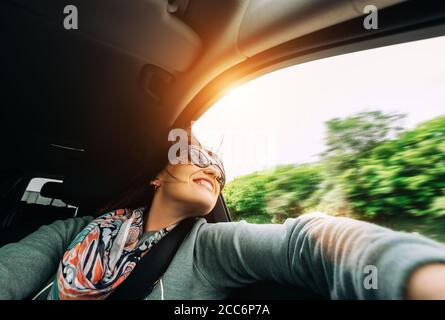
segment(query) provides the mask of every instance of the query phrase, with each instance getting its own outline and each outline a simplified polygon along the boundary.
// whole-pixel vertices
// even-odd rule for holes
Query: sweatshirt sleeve
[[[260,281],[270,281],[286,285],[293,285],[306,288],[331,299],[403,299],[407,280],[410,274],[417,268],[425,264],[435,262],[445,263],[445,246],[424,237],[406,233],[394,231],[372,224],[347,218],[333,217],[320,213],[304,214],[296,219],[289,219],[283,224],[275,224],[259,225],[243,222],[204,224],[200,230],[195,249],[195,267],[215,287],[227,290]]]
[[[82,217],[63,220],[59,220],[49,225],[42,226],[38,230],[24,238],[19,242],[8,244],[0,248],[0,300],[19,299],[23,299],[28,297],[42,287],[47,280],[55,273],[58,265],[63,254],[70,243],[73,239],[88,223],[92,221],[93,217]]]

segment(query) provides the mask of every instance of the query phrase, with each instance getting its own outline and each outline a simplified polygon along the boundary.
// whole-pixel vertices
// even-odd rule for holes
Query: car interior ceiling
[[[290,44],[293,50],[303,43],[297,41],[313,35],[319,41],[334,42],[343,35],[328,31],[361,16],[361,0],[328,2],[322,0],[306,1],[275,0],[265,1],[228,0],[224,1],[190,0],[136,0],[124,2],[117,0],[73,0],[69,3],[83,9],[79,30],[65,30],[61,22],[64,3],[48,0],[5,0],[0,3],[2,36],[5,44],[1,53],[2,75],[4,80],[1,136],[4,150],[0,172],[0,245],[19,240],[43,224],[72,216],[91,214],[88,210],[119,194],[143,177],[152,177],[162,169],[168,144],[164,138],[171,127],[185,127],[208,107],[208,101],[229,84],[221,80],[221,75],[240,67],[233,78],[255,74],[290,58],[277,49]],[[49,198],[59,199],[80,209],[23,203],[20,199],[32,177],[60,178],[64,183],[49,183],[42,191]],[[214,222],[231,220],[221,196],[208,220]],[[399,13],[399,7],[410,7],[401,0],[376,0],[373,4],[382,9]],[[430,12],[441,13],[437,20],[443,22],[444,12],[432,7]],[[245,297],[264,290],[251,290]],[[243,67],[254,61],[254,66]],[[210,85],[218,79],[217,85]]]

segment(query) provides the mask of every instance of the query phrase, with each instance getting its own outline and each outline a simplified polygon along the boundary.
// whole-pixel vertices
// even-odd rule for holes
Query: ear
[[[155,190],[156,189],[161,186],[161,181],[165,180],[164,179],[165,174],[164,169],[158,173],[154,179],[150,180],[150,185],[154,186]]]
[[[153,187],[157,188],[161,185],[160,180],[159,178],[156,178],[150,181],[150,185],[155,186]]]

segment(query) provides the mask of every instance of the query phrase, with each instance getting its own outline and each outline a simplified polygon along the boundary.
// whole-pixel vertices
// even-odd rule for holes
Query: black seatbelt
[[[107,299],[112,300],[141,300],[148,296],[151,292],[156,282],[163,274],[167,269],[176,252],[186,236],[194,225],[196,218],[192,217],[183,220],[171,231],[166,235],[155,245],[148,252],[137,264],[130,274],[116,289]]]

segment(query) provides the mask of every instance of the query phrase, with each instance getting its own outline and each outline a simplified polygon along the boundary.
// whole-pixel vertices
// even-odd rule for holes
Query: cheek
[[[168,168],[169,172],[175,177],[182,181],[189,181],[191,175],[195,173],[197,171],[196,170],[195,166],[187,164],[178,164],[176,165],[169,165]],[[172,178],[171,176],[170,179]]]
[[[208,192],[201,187],[191,181],[190,177],[198,171],[200,171],[195,166],[189,165],[177,165],[168,170],[181,181],[178,183],[173,183],[168,186],[165,191],[167,191],[168,195],[173,198],[186,204],[194,205],[198,206],[203,209],[208,210],[208,208],[212,209],[215,205],[218,197],[216,194]]]

